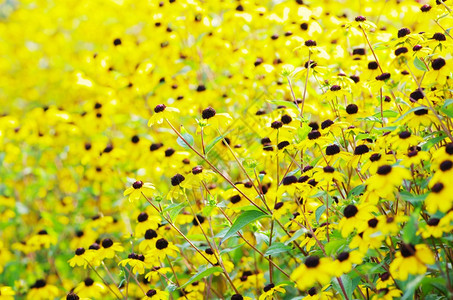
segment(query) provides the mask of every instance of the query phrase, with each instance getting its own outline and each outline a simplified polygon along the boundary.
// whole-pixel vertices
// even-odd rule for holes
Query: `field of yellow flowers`
[[[342,0],[222,0],[2,0],[0,12],[0,300],[23,299],[195,299],[319,299],[453,299],[453,31],[453,0]]]

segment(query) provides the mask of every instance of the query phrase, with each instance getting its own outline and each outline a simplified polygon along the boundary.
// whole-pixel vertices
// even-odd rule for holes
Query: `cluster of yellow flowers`
[[[449,31],[453,28],[453,1],[372,0],[352,1],[274,1],[122,0],[94,1],[8,0],[0,4],[0,98],[2,102],[0,117],[0,300],[23,299],[320,299],[451,299],[453,295],[453,121],[453,38]]]

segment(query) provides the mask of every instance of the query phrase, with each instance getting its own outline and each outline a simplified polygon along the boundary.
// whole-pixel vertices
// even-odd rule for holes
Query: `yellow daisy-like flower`
[[[164,104],[158,104],[154,109],[155,114],[153,114],[153,115],[148,122],[148,127],[150,127],[157,123],[158,124],[162,124],[165,119],[172,120],[179,111],[177,108],[169,107],[168,107]]]
[[[114,243],[111,239],[107,238],[102,241],[101,245],[102,247],[97,251],[100,251],[99,255],[100,259],[109,258],[113,258],[116,254],[116,252],[123,252],[124,250],[120,243],[116,242]]]
[[[146,256],[152,256],[156,257],[161,260],[163,260],[167,255],[172,257],[176,257],[179,253],[179,249],[172,243],[163,238],[159,238],[161,239],[156,240],[154,249],[151,250],[146,253]]]
[[[351,271],[352,269],[352,265],[355,264],[357,265],[362,263],[363,258],[364,254],[362,252],[358,251],[354,251],[348,252],[346,251],[339,254],[333,264],[334,275],[338,277]]]
[[[299,289],[304,290],[311,287],[316,283],[320,283],[322,286],[328,283],[333,275],[332,272],[332,262],[330,258],[320,258],[317,256],[308,256],[304,263],[295,269],[290,276],[291,280],[295,281]]]
[[[346,24],[346,28],[355,29],[360,29],[367,30],[371,28],[376,28],[376,25],[373,23],[367,20],[366,17],[362,16],[357,16],[353,21]]]
[[[439,181],[435,182],[431,179],[430,185],[431,191],[425,200],[426,210],[431,214],[435,214],[437,211],[446,212],[453,207],[453,188],[451,184],[447,184],[443,181]]]
[[[0,299],[3,300],[14,300],[14,297],[15,293],[13,289],[11,287],[7,286],[4,286],[0,287]]]
[[[83,266],[83,268],[86,268],[87,265],[89,260],[88,257],[89,257],[89,253],[86,252],[84,248],[78,248],[75,252],[75,256],[69,260],[68,261],[69,265],[72,267],[79,266]]]
[[[141,299],[144,300],[152,299],[157,300],[168,300],[169,298],[169,294],[167,291],[163,291],[154,289],[151,289],[147,291],[145,296]]]
[[[142,192],[144,192],[148,190],[155,190],[155,188],[153,184],[149,183],[143,183],[143,181],[135,181],[132,186],[133,187],[130,187],[124,191],[124,196],[125,196],[129,195],[128,199],[130,203],[131,202],[138,201],[141,196]]]
[[[425,273],[427,270],[427,265],[431,265],[435,263],[435,259],[433,254],[429,247],[423,244],[416,245],[408,244],[400,244],[400,251],[396,253],[395,259],[391,262],[390,267],[390,272],[395,279],[402,280],[406,280],[409,274],[416,275]]]
[[[259,300],[272,299],[274,299],[274,294],[278,292],[283,294],[286,293],[285,289],[282,287],[287,285],[285,284],[280,284],[276,286],[272,283],[271,283],[267,285],[263,288],[264,293],[260,295]]]
[[[126,266],[127,264],[132,267],[132,271],[133,273],[144,274],[145,272],[146,265],[144,261],[145,261],[145,256],[141,254],[132,253],[128,255],[128,258],[123,260],[118,263],[119,266]]]
[[[96,299],[100,299],[106,293],[107,289],[107,288],[103,283],[97,282],[90,278],[86,278],[83,282],[79,283],[74,290],[74,291],[78,296],[83,297]]]
[[[26,299],[29,300],[39,300],[54,299],[59,293],[59,291],[57,287],[53,285],[47,284],[45,280],[41,279],[39,279],[32,285],[30,290],[27,295]]]
[[[426,223],[421,224],[417,234],[421,234],[424,239],[431,237],[438,238],[442,237],[444,233],[448,233],[453,230],[453,226],[451,223],[453,216],[453,211],[448,214],[442,218],[437,218],[433,217],[429,219]]]
[[[343,211],[344,217],[340,220],[339,225],[340,230],[343,237],[347,237],[355,228],[360,232],[364,230],[367,224],[367,221],[373,217],[372,212],[376,212],[377,208],[371,204],[362,204],[358,206],[353,204],[349,204]]]
[[[411,177],[410,171],[402,167],[396,166],[387,165],[383,165],[378,168],[376,174],[368,178],[366,182],[368,191],[372,191],[377,193],[380,197],[390,199],[388,198],[393,198],[394,189],[402,183],[403,179],[407,179]]]
[[[381,288],[376,291],[376,295],[373,295],[372,300],[392,300],[401,296],[402,295],[402,291],[398,289],[394,288]]]

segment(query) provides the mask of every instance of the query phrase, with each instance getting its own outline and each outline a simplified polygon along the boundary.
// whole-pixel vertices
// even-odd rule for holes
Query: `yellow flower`
[[[408,244],[400,244],[400,251],[396,253],[395,259],[391,262],[390,267],[390,272],[395,279],[402,280],[406,280],[409,274],[416,275],[425,273],[427,270],[427,265],[431,265],[435,263],[435,258],[429,247],[423,244],[416,245]]]
[[[263,288],[264,293],[260,295],[259,300],[272,299],[274,299],[274,295],[276,292],[283,293],[283,294],[286,293],[285,289],[282,287],[287,285],[285,284],[280,284],[276,286],[272,283],[271,283],[267,285]]]
[[[106,293],[107,289],[107,288],[103,283],[97,282],[96,282],[92,279],[88,277],[84,281],[80,283],[75,287],[74,291],[78,296],[87,298],[100,299]]]
[[[169,298],[169,294],[167,291],[163,291],[154,289],[151,289],[147,291],[145,296],[141,299],[144,300],[150,299],[159,300],[168,300]]]
[[[141,254],[132,253],[130,254],[129,254],[127,259],[124,259],[119,262],[118,265],[123,267],[127,265],[127,264],[132,267],[132,271],[133,273],[144,274],[145,272],[146,265],[144,261],[145,261],[145,256]]]
[[[176,115],[180,111],[177,109],[172,107],[168,107],[164,104],[158,104],[154,109],[154,113],[148,122],[148,127],[150,127],[156,124],[162,124],[165,119],[172,120]]]
[[[107,238],[102,241],[101,246],[103,247],[98,251],[100,251],[99,255],[100,259],[109,258],[113,258],[116,254],[116,252],[123,252],[124,250],[120,243],[116,242],[115,243],[109,238]]]
[[[328,257],[322,258],[317,257],[319,256],[309,256],[302,265],[298,266],[292,273],[290,279],[296,282],[298,289],[305,290],[311,287],[316,283],[320,283],[322,286],[328,283],[333,275],[332,272],[332,261]]]
[[[362,263],[363,258],[364,254],[362,252],[358,251],[353,251],[349,252],[345,251],[346,252],[341,252],[337,257],[337,259],[333,262],[332,267],[334,271],[334,275],[338,277],[339,277],[344,274],[349,273],[352,269],[352,265],[354,264],[358,265]]]
[[[349,204],[343,211],[344,217],[340,221],[338,225],[341,231],[342,236],[345,237],[349,235],[356,228],[359,232],[363,231],[367,224],[367,222],[372,216],[372,212],[376,212],[377,208],[373,205],[369,204],[362,204],[357,206],[353,204]]]
[[[45,280],[41,279],[39,279],[32,285],[30,290],[27,295],[27,300],[37,300],[54,299],[59,293],[59,291],[57,287],[53,285],[47,284]]]
[[[69,265],[72,267],[79,266],[83,266],[85,269],[87,265],[89,260],[87,257],[89,257],[89,255],[85,250],[84,248],[78,248],[75,252],[75,256],[69,260],[68,261]]]
[[[154,248],[146,253],[146,256],[156,257],[160,260],[163,260],[167,255],[172,257],[176,257],[178,255],[179,251],[179,250],[173,243],[169,242],[164,238],[161,238],[157,240],[156,239]]]
[[[14,300],[14,297],[15,293],[11,287],[7,286],[1,286],[0,289],[0,299],[3,300]]]
[[[155,188],[153,184],[149,183],[144,183],[141,181],[135,181],[132,186],[133,187],[130,187],[124,191],[124,196],[130,195],[129,196],[128,198],[130,203],[131,202],[138,201],[141,196],[142,192],[145,192],[149,190],[155,190]]]

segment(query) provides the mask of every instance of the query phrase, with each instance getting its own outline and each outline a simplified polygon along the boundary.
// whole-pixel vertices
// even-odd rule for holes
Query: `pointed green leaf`
[[[290,251],[292,249],[291,247],[279,242],[272,244],[266,251],[264,254],[267,256],[270,255],[274,255],[279,253],[286,252]]]
[[[242,213],[239,216],[234,222],[229,230],[222,239],[221,243],[222,243],[244,227],[249,224],[252,223],[257,220],[266,217],[270,217],[270,216],[258,210],[250,210]]]
[[[216,272],[221,272],[223,271],[221,267],[213,267],[209,268],[199,272],[191,277],[186,283],[179,287],[179,289],[183,289],[184,288],[190,284],[201,279],[206,277]]]
[[[428,70],[425,64],[417,57],[416,56],[413,63],[415,67],[419,70],[424,71],[428,71]]]

